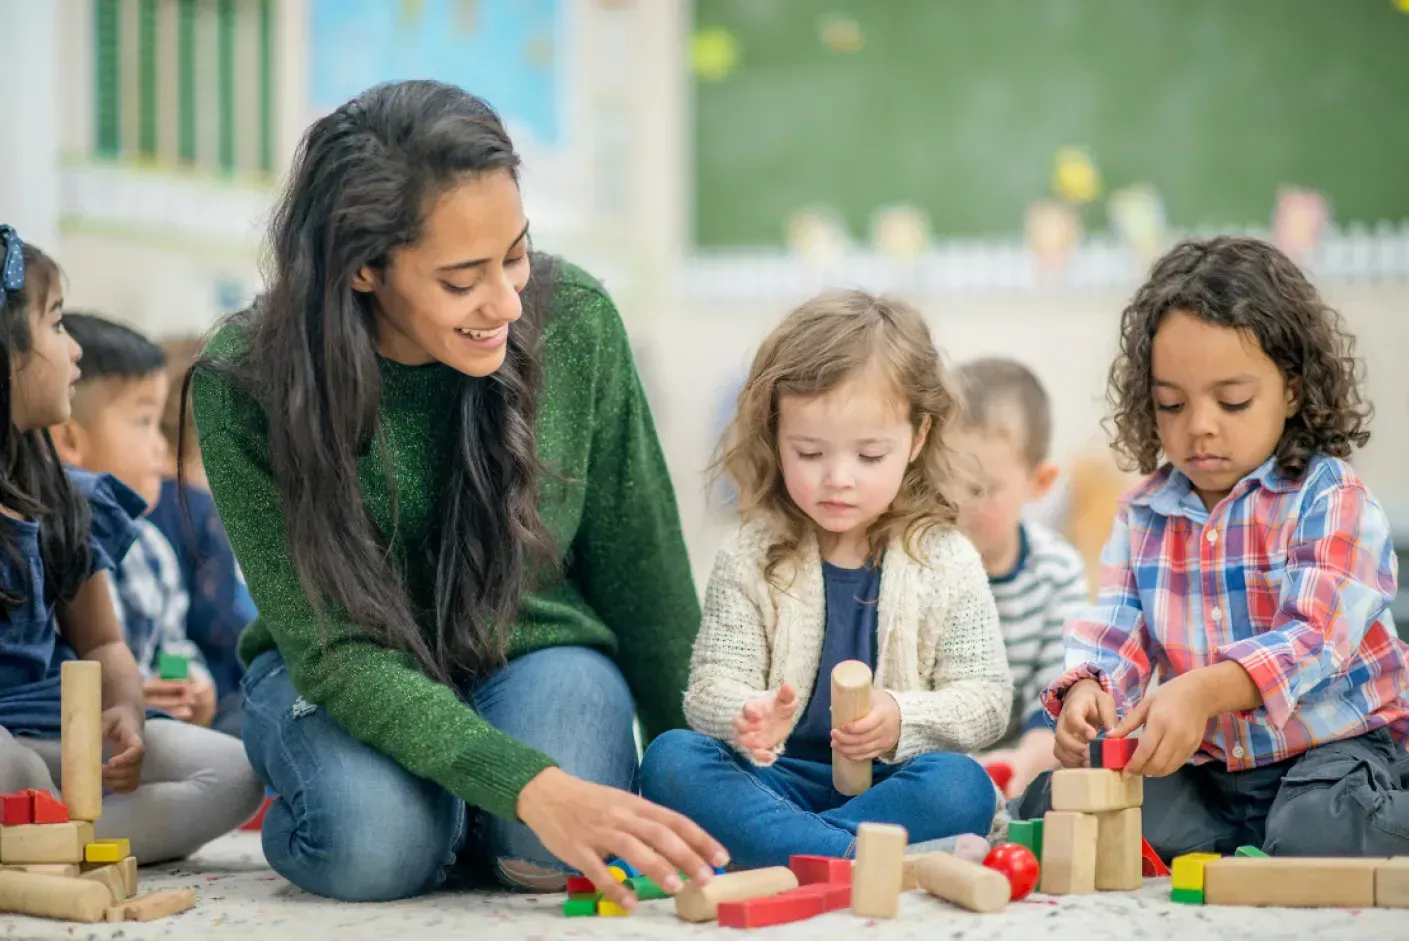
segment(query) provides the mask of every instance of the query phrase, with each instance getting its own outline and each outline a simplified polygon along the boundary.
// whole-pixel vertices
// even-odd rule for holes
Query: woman
[[[264,820],[263,846],[273,868],[309,892],[346,899],[392,899],[432,890],[461,849],[492,863],[500,880],[519,889],[558,890],[564,866],[582,871],[627,908],[635,901],[606,871],[603,858],[618,854],[669,888],[678,872],[706,880],[724,850],[688,820],[627,793],[635,774],[632,693],[648,737],[682,724],[680,695],[699,614],[666,470],[618,315],[600,286],[572,266],[530,252],[512,145],[490,107],[455,87],[424,81],[377,86],[311,126],[272,225],[273,275],[267,297],[219,331],[192,370],[196,420],[211,490],[260,614],[239,644],[246,663],[244,736],[252,764],[279,796]]]

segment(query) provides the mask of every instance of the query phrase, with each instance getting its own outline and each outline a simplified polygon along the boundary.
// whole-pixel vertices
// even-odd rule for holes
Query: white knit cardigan
[[[873,689],[888,691],[900,705],[901,731],[896,750],[880,759],[893,764],[926,752],[941,750],[972,752],[995,742],[1006,728],[1012,704],[1012,683],[996,608],[979,555],[970,542],[953,529],[935,527],[921,541],[917,561],[896,541],[884,551],[878,607],[878,650]],[[742,524],[718,553],[706,595],[701,629],[695,643],[683,711],[693,729],[736,746],[732,723],[746,701],[789,681],[799,697],[795,723],[804,713],[817,676],[825,628],[825,593],[816,538],[808,537],[801,546],[798,566],[783,566],[779,581],[788,587],[782,591],[765,579],[766,552],[776,537],[765,523]]]

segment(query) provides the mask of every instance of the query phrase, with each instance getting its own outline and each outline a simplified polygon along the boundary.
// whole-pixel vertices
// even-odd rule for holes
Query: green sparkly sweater
[[[612,654],[633,692],[646,738],[683,725],[682,698],[700,614],[667,470],[619,315],[603,288],[581,270],[565,264],[543,335],[544,382],[537,423],[537,448],[548,469],[566,480],[544,480],[540,509],[557,545],[564,549],[563,579],[523,601],[509,640],[509,658],[556,645],[588,645]],[[330,604],[321,641],[313,608],[300,586],[285,537],[281,498],[267,465],[267,427],[260,407],[217,375],[198,372],[194,386],[194,410],[204,464],[218,509],[260,615],[240,637],[239,654],[245,664],[273,645],[281,650],[294,686],[308,702],[321,706],[348,733],[476,807],[515,820],[518,793],[553,761],[490,726],[448,688],[425,675],[410,656],[382,646]],[[421,558],[434,547],[434,524],[452,457],[451,421],[460,374],[440,364],[413,367],[382,360],[380,417],[397,482],[400,518],[393,529],[388,486],[375,448],[358,462],[365,505],[382,534],[395,533],[392,549],[400,559]],[[241,351],[247,339],[241,327],[227,326],[210,341],[208,351],[226,358]],[[418,609],[431,610],[430,580],[412,577],[406,587]]]

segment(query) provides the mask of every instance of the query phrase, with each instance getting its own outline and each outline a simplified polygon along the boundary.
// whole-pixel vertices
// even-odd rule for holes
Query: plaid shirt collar
[[[1195,491],[1190,479],[1172,465],[1166,464],[1131,497],[1130,506],[1144,506],[1163,517],[1182,516],[1199,521],[1207,519],[1209,513]],[[1289,492],[1300,486],[1300,480],[1281,472],[1275,454],[1236,483],[1226,499],[1238,500],[1256,487],[1274,492]]]

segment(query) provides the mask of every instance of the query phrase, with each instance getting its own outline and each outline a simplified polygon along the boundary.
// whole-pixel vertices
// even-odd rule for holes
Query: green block
[[[1008,832],[1008,841],[1022,845],[1030,849],[1040,862],[1042,858],[1043,826],[1043,820],[1040,818],[1032,820],[1010,822]]]
[[[189,672],[189,666],[187,657],[161,652],[158,659],[159,678],[163,680],[184,680],[188,678]]]
[[[625,884],[630,887],[638,899],[642,901],[668,898],[667,894],[647,876],[640,875],[627,879]]]
[[[563,912],[566,917],[596,916],[597,896],[583,895],[571,897],[563,903]]]
[[[1268,854],[1253,846],[1242,846],[1237,849],[1234,855],[1238,857],[1263,858],[1268,858]]]
[[[1200,905],[1204,904],[1204,892],[1200,890],[1186,889],[1171,889],[1171,901],[1178,903],[1194,905]]]

